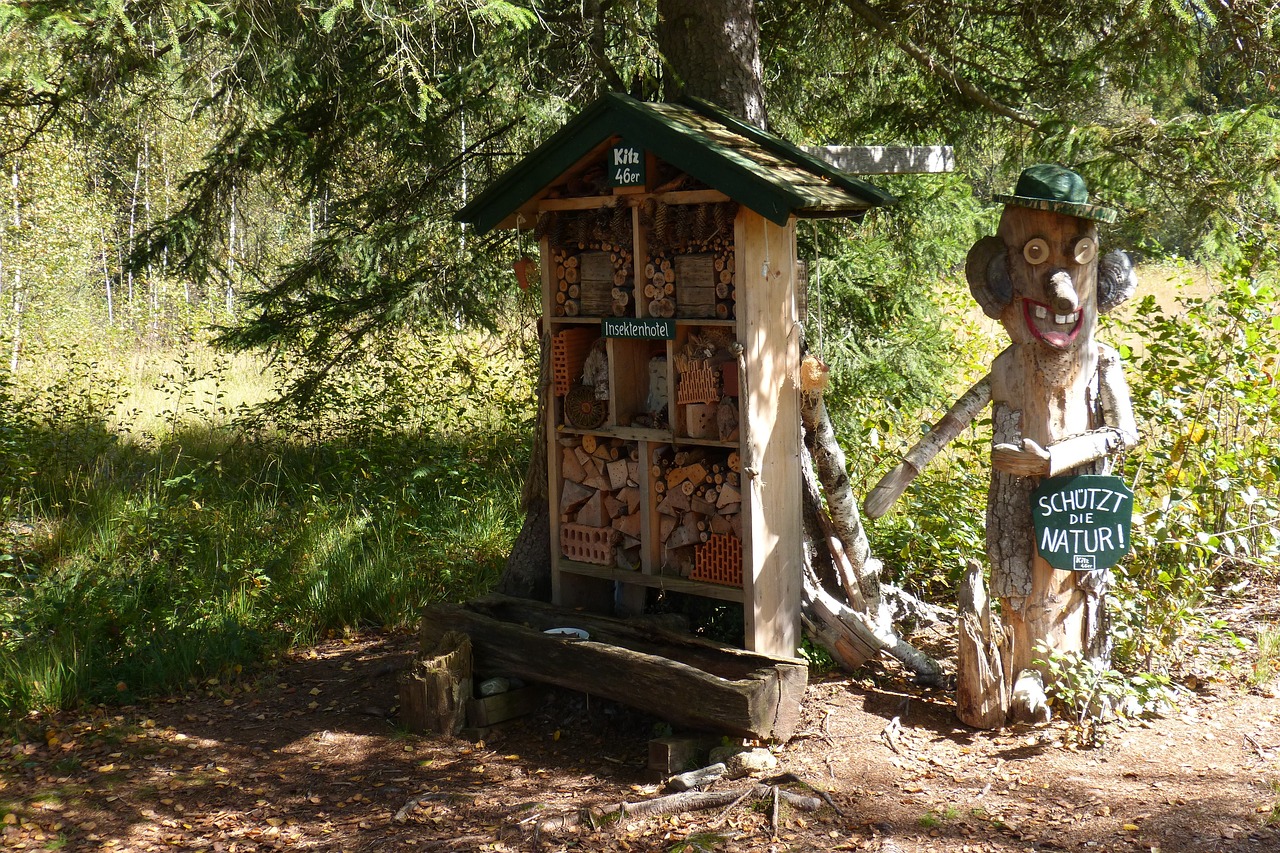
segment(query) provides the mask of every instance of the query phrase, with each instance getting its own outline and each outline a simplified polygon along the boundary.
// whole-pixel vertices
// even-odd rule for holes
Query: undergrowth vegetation
[[[205,356],[201,346],[187,348],[151,373],[148,412],[138,408],[127,359],[96,360],[69,346],[46,354],[27,375],[0,375],[0,649],[0,711],[13,713],[169,690],[328,634],[362,626],[407,627],[424,602],[467,597],[486,590],[497,577],[521,520],[518,502],[527,455],[530,372],[517,353],[486,336],[455,335],[404,344],[391,358],[370,360],[370,374],[346,378],[374,392],[346,406],[269,413],[228,402],[261,378],[231,359]]]

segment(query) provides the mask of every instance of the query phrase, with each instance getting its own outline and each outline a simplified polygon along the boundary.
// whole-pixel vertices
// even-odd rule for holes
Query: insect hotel
[[[804,318],[805,278],[796,250],[796,220],[808,217],[857,217],[893,198],[785,142],[702,102],[648,103],[611,93],[587,108],[466,206],[457,217],[484,232],[497,227],[529,230],[538,240],[544,332],[551,340],[551,382],[547,430],[553,595],[556,604],[601,612],[640,613],[652,588],[741,603],[748,650],[791,658],[799,647],[802,550],[799,393],[800,325]]]

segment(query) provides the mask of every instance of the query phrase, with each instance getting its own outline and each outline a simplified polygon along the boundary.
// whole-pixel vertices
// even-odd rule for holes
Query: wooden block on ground
[[[710,749],[719,744],[718,739],[703,737],[683,737],[674,736],[650,739],[649,744],[648,770],[660,774],[663,778],[703,766]]]
[[[541,685],[532,685],[500,694],[469,700],[466,706],[466,719],[469,727],[477,728],[486,727],[536,711],[544,704],[547,694],[546,688]]]

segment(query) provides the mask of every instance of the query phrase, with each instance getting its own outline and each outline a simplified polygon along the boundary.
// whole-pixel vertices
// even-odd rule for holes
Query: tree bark
[[[537,415],[530,460],[526,473],[522,498],[526,516],[496,588],[497,593],[549,602],[552,596],[549,510],[547,490],[548,467],[546,435],[549,402],[551,391],[550,334],[544,331],[540,343],[539,378],[535,391],[537,399]]]
[[[658,0],[657,39],[663,56],[667,99],[689,94],[707,100],[760,128],[768,128],[762,81],[763,72],[759,49],[759,32],[753,0]]]

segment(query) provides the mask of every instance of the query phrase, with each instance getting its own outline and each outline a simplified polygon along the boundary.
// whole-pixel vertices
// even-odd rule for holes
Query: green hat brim
[[[993,196],[993,200],[998,203],[1063,214],[1108,223],[1115,223],[1117,216],[1117,210],[1097,205],[1075,203],[1024,196],[998,194]]]

